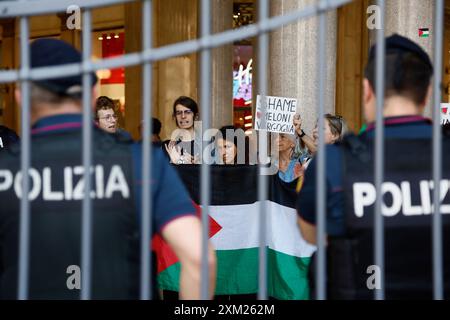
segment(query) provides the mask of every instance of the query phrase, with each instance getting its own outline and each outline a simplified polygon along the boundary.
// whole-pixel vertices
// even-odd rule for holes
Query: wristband
[[[299,136],[301,138],[305,136],[306,134],[302,128],[301,133]]]

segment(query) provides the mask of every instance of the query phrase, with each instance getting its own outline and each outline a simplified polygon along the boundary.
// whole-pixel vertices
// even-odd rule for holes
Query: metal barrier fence
[[[209,0],[201,0],[201,38],[152,49],[151,29],[152,0],[143,0],[142,21],[142,51],[112,58],[91,62],[91,12],[94,8],[131,2],[131,0],[40,0],[38,5],[30,5],[28,0],[0,2],[0,18],[20,17],[20,70],[0,71],[0,83],[19,81],[22,95],[21,132],[21,171],[27,173],[30,166],[30,82],[55,77],[61,74],[70,75],[83,74],[83,145],[82,158],[84,167],[89,168],[92,163],[92,150],[91,81],[90,72],[105,69],[143,65],[143,100],[142,116],[145,120],[143,128],[142,195],[141,280],[141,299],[152,298],[150,253],[148,249],[150,238],[151,222],[151,198],[144,196],[151,193],[150,177],[151,173],[151,149],[150,138],[152,109],[150,91],[152,80],[152,62],[199,51],[201,55],[201,73],[200,100],[204,131],[210,127],[211,52],[212,48],[250,37],[258,36],[258,82],[260,95],[265,96],[267,92],[268,33],[288,24],[314,16],[319,16],[319,65],[317,72],[319,81],[318,100],[319,147],[317,172],[318,186],[317,202],[318,226],[317,244],[318,256],[316,286],[318,299],[326,299],[325,276],[325,214],[326,206],[325,187],[324,106],[326,23],[326,13],[353,1],[350,0],[318,0],[316,4],[281,16],[269,17],[269,0],[259,0],[258,22],[248,26],[211,35],[211,8]],[[83,63],[52,67],[30,68],[29,53],[29,17],[35,15],[65,12],[70,5],[77,5],[84,10],[82,31]],[[435,65],[433,107],[433,148],[434,210],[439,207],[440,181],[442,174],[440,116],[438,106],[441,94],[443,24],[444,0],[435,0],[435,37],[434,60]],[[377,4],[381,10],[381,29],[377,30],[376,75],[376,89],[382,99],[377,99],[377,110],[375,148],[375,175],[376,193],[380,194],[384,171],[383,158],[384,129],[383,125],[384,69],[384,30],[385,0],[378,0]],[[92,205],[89,193],[85,192],[82,207],[82,243],[81,262],[82,266],[81,299],[91,299],[92,219]],[[22,197],[20,207],[19,299],[28,299],[30,208],[28,197]],[[202,235],[203,247],[201,298],[206,299],[208,295],[208,266],[207,262],[208,220],[208,206],[210,202],[210,176],[208,164],[203,161],[201,172],[201,196],[203,231]],[[267,299],[267,277],[265,244],[266,216],[264,202],[268,193],[267,177],[260,173],[258,183],[258,195],[261,206],[259,229],[260,235],[259,260],[259,284],[258,299]],[[433,214],[433,293],[435,299],[443,299],[442,225],[440,214]],[[374,256],[383,276],[384,267],[384,246],[383,223],[381,212],[381,197],[377,197],[375,211]],[[88,170],[84,170],[85,190],[90,190],[92,181]],[[381,289],[375,291],[375,299],[384,299],[384,280],[382,275]],[[22,179],[22,194],[28,194],[30,188],[28,179]],[[261,147],[265,146],[267,137],[262,136],[259,142]]]

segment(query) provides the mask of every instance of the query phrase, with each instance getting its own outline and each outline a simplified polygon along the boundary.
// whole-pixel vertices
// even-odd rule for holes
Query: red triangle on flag
[[[418,31],[419,31],[419,37],[422,36],[423,32],[420,28]]]
[[[446,107],[442,107],[441,109],[442,113],[446,115],[448,110],[448,108]]]
[[[166,269],[172,265],[178,262],[178,258],[175,254],[171,248],[163,239],[160,235],[155,235],[152,240],[152,247],[155,251],[157,256],[157,272],[159,273]],[[223,228],[209,215],[209,238],[213,237],[217,233]],[[201,218],[201,208],[194,201],[193,204],[196,210],[196,215]]]

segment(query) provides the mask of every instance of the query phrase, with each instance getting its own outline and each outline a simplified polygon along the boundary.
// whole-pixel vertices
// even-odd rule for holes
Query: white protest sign
[[[450,103],[441,103],[441,125],[448,124],[450,124]]]
[[[262,109],[260,95],[257,95],[255,125],[255,129],[258,130],[266,130],[270,132],[293,134],[295,133],[295,129],[293,125],[293,118],[296,113],[297,105],[297,99],[282,97],[266,96],[266,108],[265,113]],[[264,117],[266,121],[266,127],[263,129],[261,123],[261,122]]]

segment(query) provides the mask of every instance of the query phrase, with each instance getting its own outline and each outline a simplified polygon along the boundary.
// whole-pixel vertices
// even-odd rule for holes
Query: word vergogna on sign
[[[297,107],[297,100],[298,99],[272,96],[265,96],[265,109],[262,105],[262,98],[259,94],[257,98],[255,122],[255,130],[266,130],[270,132],[293,134],[295,133],[295,129],[293,125],[293,118],[296,113]],[[265,126],[262,125],[262,120],[265,119]]]

